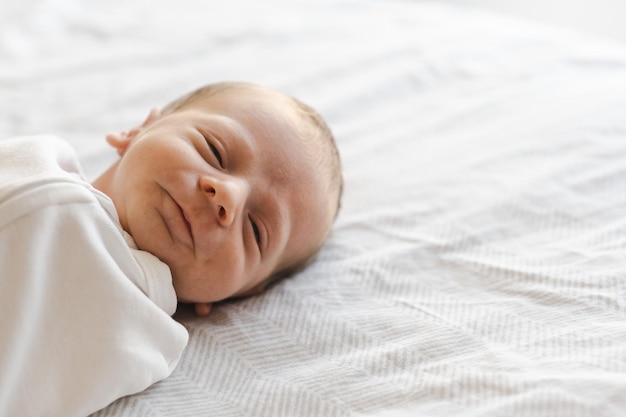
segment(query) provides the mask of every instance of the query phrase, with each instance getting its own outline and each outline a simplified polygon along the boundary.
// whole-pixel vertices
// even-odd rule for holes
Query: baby
[[[167,106],[163,111],[153,110],[141,127],[119,134],[109,135],[107,139],[123,157],[92,184],[113,200],[121,225],[134,239],[138,247],[155,255],[169,266],[178,300],[195,304],[196,314],[208,315],[211,303],[235,296],[249,295],[261,291],[272,278],[293,271],[306,263],[321,246],[337,213],[341,184],[339,158],[332,136],[322,119],[311,109],[290,97],[252,85],[226,83],[203,88]]]
[[[334,140],[326,124],[314,110],[291,97],[257,85],[231,82],[207,85],[150,114],[142,125],[127,131],[106,136],[121,158],[89,185],[83,178],[75,156],[66,143],[54,137],[32,137],[0,141],[0,307],[2,314],[0,352],[0,415],[50,415],[83,416],[98,410],[119,397],[140,391],[172,373],[189,338],[185,328],[171,318],[178,302],[193,304],[197,315],[208,315],[213,303],[233,297],[251,296],[263,290],[270,282],[302,268],[315,256],[328,234],[339,207],[342,188],[340,160]]]

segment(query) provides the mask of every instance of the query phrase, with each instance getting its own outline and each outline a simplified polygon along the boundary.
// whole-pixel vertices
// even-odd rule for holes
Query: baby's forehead
[[[194,101],[208,103],[230,101],[230,105],[241,106],[265,104],[270,106],[280,104],[289,107],[295,107],[295,101],[289,96],[280,92],[263,87],[254,85],[237,85],[215,91],[208,90],[208,91],[199,92],[190,102]]]

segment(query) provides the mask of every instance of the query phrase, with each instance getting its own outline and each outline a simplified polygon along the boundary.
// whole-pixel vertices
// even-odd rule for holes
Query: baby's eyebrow
[[[220,115],[213,115],[211,121],[206,120],[207,127],[210,127],[210,130],[215,131],[218,136],[222,139],[232,141],[233,139],[237,142],[243,141],[250,143],[250,135],[240,124],[228,117]],[[238,146],[243,144],[237,143]]]

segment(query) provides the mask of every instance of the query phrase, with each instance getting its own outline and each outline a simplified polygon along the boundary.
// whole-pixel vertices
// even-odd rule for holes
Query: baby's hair
[[[310,106],[295,98],[281,92],[249,83],[228,81],[209,84],[201,87],[169,103],[163,108],[162,113],[167,114],[172,113],[199,100],[233,89],[246,89],[277,94],[284,98],[293,105],[294,110],[304,123],[301,124],[301,137],[304,145],[316,150],[314,156],[318,172],[325,172],[328,176],[328,192],[331,197],[335,197],[335,202],[333,219],[336,219],[340,209],[343,190],[343,180],[341,160],[334,136],[327,124],[318,112]],[[314,251],[303,259],[275,273],[265,282],[266,286],[301,270],[312,262],[321,248],[322,242]],[[330,231],[330,226],[327,235]]]

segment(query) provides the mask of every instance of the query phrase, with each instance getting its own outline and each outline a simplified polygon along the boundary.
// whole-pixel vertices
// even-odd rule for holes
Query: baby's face
[[[107,193],[113,199],[123,228],[132,235],[140,249],[150,252],[169,265],[173,275],[173,282],[179,301],[193,303],[209,303],[250,293],[272,274],[302,259],[314,251],[322,242],[332,221],[334,211],[327,192],[326,180],[318,174],[308,150],[295,136],[298,119],[290,105],[278,97],[268,104],[262,101],[265,93],[231,90],[199,101],[157,119],[133,138],[116,168],[114,179]]]

